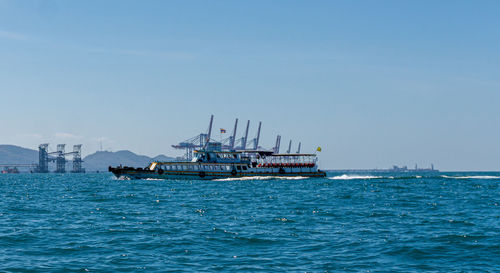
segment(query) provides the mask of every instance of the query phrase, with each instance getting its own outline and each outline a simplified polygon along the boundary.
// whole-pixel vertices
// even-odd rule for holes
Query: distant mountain
[[[99,151],[93,154],[86,156],[83,160],[83,164],[84,168],[88,171],[106,171],[108,168],[108,166],[119,166],[117,165],[136,167],[143,167],[147,166],[150,162],[155,160],[162,161],[171,161],[175,159],[164,155],[159,155],[153,158],[146,156],[142,155],[138,155],[130,151],[126,150],[114,152],[104,151]]]
[[[25,148],[13,145],[0,145],[0,164],[29,164],[38,163],[38,151]]]
[[[159,155],[153,158],[152,159],[152,160],[157,161],[172,161],[176,158],[169,157],[164,155]]]
[[[146,167],[152,160],[163,161],[171,161],[175,159],[164,155],[159,155],[153,158],[142,155],[138,155],[128,150],[116,151],[118,152],[100,151],[83,158],[83,167],[90,172],[99,170],[100,171],[106,171],[109,166],[117,166],[119,165],[135,167]],[[27,149],[25,148],[13,145],[0,145],[0,164],[38,164],[38,150]],[[72,156],[67,156],[68,163],[66,167],[66,171],[71,171],[72,166],[71,165]],[[52,171],[55,167],[55,163],[49,163],[50,169]]]

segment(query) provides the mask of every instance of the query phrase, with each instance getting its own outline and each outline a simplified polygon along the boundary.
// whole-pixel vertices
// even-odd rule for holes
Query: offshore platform
[[[262,122],[259,123],[255,137],[250,140],[248,140],[250,124],[250,120],[247,121],[244,133],[240,138],[236,138],[238,125],[238,119],[235,120],[234,127],[231,135],[230,136],[219,141],[212,139],[212,129],[214,116],[211,115],[207,133],[201,133],[197,135],[172,146],[174,148],[180,150],[185,150],[185,159],[190,160],[193,158],[193,151],[200,149],[204,149],[218,151],[255,151],[264,149],[259,144],[261,133]],[[281,136],[277,134],[275,146],[271,150],[275,153],[279,153],[281,141]],[[290,140],[288,149],[286,153],[291,153],[292,145],[292,140]],[[301,144],[300,142],[296,153],[300,153]],[[221,129],[221,134],[225,133],[225,129]]]
[[[73,146],[73,152],[65,152],[65,144],[57,144],[57,151],[53,152],[48,151],[49,144],[45,143],[39,145],[39,162],[34,171],[34,172],[39,173],[49,173],[49,163],[55,162],[56,166],[55,173],[66,173],[66,163],[68,162],[66,158],[67,155],[73,155],[72,163],[73,167],[71,173],[85,173],[85,169],[81,166],[83,161],[81,155],[81,149],[82,145],[80,144]]]

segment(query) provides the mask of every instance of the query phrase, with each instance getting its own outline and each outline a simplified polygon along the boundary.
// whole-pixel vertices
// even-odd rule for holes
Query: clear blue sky
[[[0,142],[34,148],[40,143],[49,142],[54,150],[56,143],[83,144],[84,154],[95,152],[102,138],[104,148],[110,150],[126,149],[152,156],[158,154],[181,155],[169,146],[206,130],[210,114],[215,114],[215,127],[231,130],[236,116],[241,121],[252,120],[250,136],[255,136],[257,121],[263,121],[262,145],[272,147],[277,133],[282,134],[282,151],[290,138],[303,143],[303,151],[313,151],[316,146],[324,148],[320,156],[322,168],[386,168],[393,164],[426,165],[432,163],[444,170],[500,170],[500,2],[496,1],[10,1],[0,0],[0,80],[1,118]]]

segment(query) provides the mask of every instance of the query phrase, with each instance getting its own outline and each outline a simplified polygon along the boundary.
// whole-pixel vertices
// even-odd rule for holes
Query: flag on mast
[[[226,133],[226,129],[220,128],[220,133]]]
[[[318,147],[316,150],[316,151],[321,152],[322,148],[321,150],[321,147]]]

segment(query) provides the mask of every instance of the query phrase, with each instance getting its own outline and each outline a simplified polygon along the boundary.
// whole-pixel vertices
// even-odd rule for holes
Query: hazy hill
[[[87,156],[83,159],[84,163],[83,164],[87,171],[106,171],[108,168],[108,166],[119,166],[117,165],[136,167],[143,167],[147,166],[152,160],[170,161],[174,159],[163,155],[159,155],[153,158],[146,156],[142,155],[138,155],[134,153],[127,150],[123,150],[121,151],[114,152],[104,151],[99,151],[93,154]]]
[[[38,151],[25,148],[13,145],[0,145],[0,164],[27,164],[38,163]]]
[[[174,158],[163,155],[159,155],[153,158],[143,155],[139,155],[127,150],[114,152],[102,151],[86,156],[83,160],[83,166],[88,171],[107,171],[108,166],[117,166],[119,165],[137,167],[143,167],[148,165],[152,160],[167,161],[172,161]],[[38,150],[34,150],[12,145],[0,145],[0,164],[38,164]],[[67,156],[68,163],[66,167],[67,171],[71,171],[72,165],[71,166],[72,155]],[[50,169],[52,171],[55,167],[55,163],[49,163]]]

